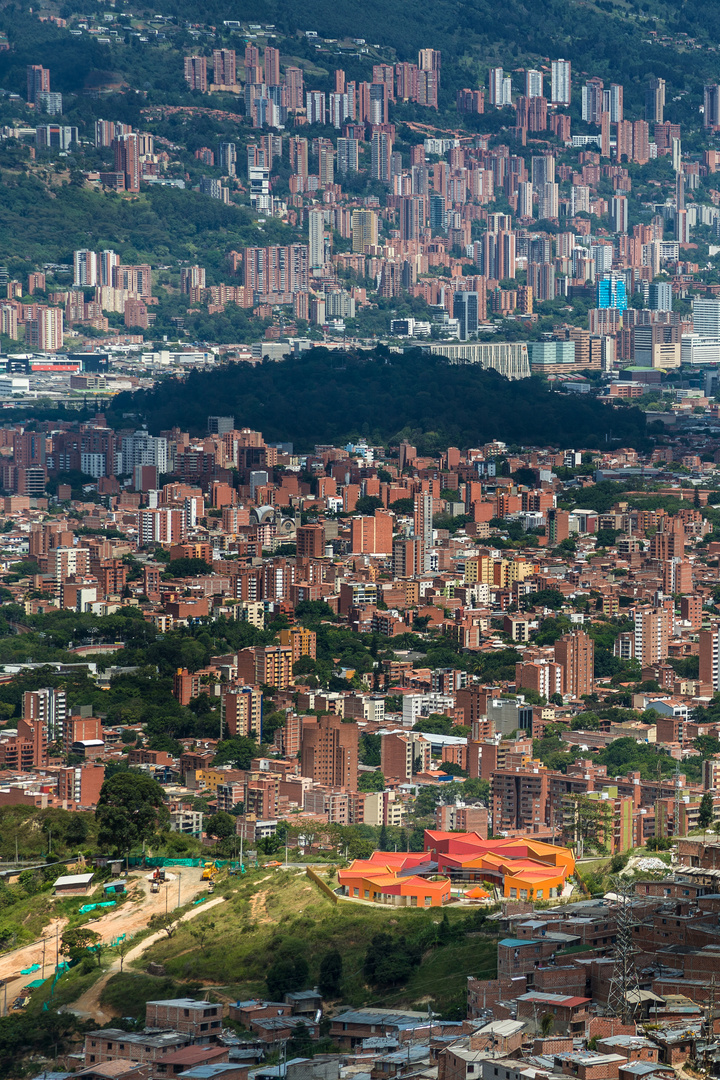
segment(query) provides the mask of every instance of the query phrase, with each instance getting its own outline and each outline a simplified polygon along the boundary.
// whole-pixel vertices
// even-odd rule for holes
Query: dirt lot
[[[105,985],[112,976],[121,970],[121,960],[117,957],[107,971],[92,987],[67,1009],[83,1019],[93,1019],[102,1025],[112,1019],[112,1014],[104,1012],[100,1004],[100,998]],[[123,968],[141,955],[157,941],[164,937],[161,931],[145,938],[127,953],[124,959]],[[181,917],[181,921],[186,921],[199,915],[213,907],[225,902],[223,897],[214,897],[208,901],[191,909]]]
[[[161,886],[158,894],[151,893],[147,872],[130,874],[128,880],[128,900],[117,909],[109,909],[107,913],[86,925],[100,935],[103,942],[108,943],[123,933],[130,937],[147,926],[149,919],[156,914],[163,914],[187,903],[206,890],[206,883],[201,882],[202,869],[198,867],[167,871],[167,883]],[[49,976],[57,963],[59,942],[67,920],[59,919],[49,922],[42,939],[0,957],[0,980],[5,983],[0,992],[0,1012],[4,1012],[6,1000],[8,1007],[30,981]],[[28,976],[19,973],[36,963],[41,965],[40,969]],[[102,899],[101,891],[88,896],[88,902]]]

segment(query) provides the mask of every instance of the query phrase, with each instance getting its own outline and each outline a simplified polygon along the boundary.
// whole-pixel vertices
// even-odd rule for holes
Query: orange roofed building
[[[349,869],[338,871],[338,880],[346,896],[394,906],[402,906],[423,908],[441,906],[451,900],[451,884],[448,878],[432,880],[412,873],[413,869],[429,870],[427,853],[395,853],[376,851],[368,860],[354,860]]]
[[[425,830],[426,856],[437,862],[437,873],[448,875],[452,881],[475,882],[490,882],[500,889],[504,897],[531,900],[554,898],[561,894],[567,878],[574,873],[575,859],[568,848],[546,844],[532,839],[516,838],[485,840],[476,833],[461,834]]]

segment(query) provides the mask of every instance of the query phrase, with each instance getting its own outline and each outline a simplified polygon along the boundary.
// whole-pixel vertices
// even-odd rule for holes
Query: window
[[[185,1017],[189,1017],[190,1015],[190,1010],[186,1008],[183,1012]]]
[[[513,887],[511,887],[510,892],[510,898],[512,899],[516,899],[517,897],[517,889]]]
[[[366,889],[364,891],[364,898],[369,899],[369,891],[370,890]]]
[[[94,1062],[95,1060],[95,1055],[90,1055],[90,1062]]]
[[[355,897],[359,897],[359,887],[358,889],[357,887],[353,889],[353,894]]]

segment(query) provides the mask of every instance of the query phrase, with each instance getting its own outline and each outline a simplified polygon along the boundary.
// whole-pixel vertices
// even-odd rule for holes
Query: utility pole
[[[434,1015],[429,1002],[428,1004],[428,1019],[429,1023],[428,1042],[428,1058],[432,1068],[432,1021]]]
[[[609,1015],[621,1018],[623,1024],[631,1023],[639,1004],[639,981],[634,958],[637,950],[633,942],[633,920],[631,887],[626,879],[622,879],[618,876],[612,880],[616,898],[616,925],[615,962],[610,982],[607,1007]]]

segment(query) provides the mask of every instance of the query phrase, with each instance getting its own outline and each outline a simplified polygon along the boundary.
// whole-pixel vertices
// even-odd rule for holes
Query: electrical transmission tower
[[[638,951],[633,943],[633,930],[632,895],[631,886],[627,880],[616,877],[613,881],[613,887],[617,897],[616,906],[616,924],[615,961],[608,994],[608,1015],[621,1018],[623,1024],[630,1024],[639,1005],[639,981],[634,958]]]

